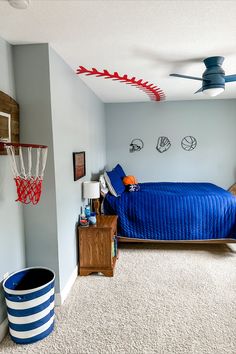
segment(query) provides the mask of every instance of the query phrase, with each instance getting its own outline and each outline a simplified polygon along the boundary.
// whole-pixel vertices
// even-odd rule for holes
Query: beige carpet
[[[226,245],[156,245],[152,247],[147,245],[127,246],[121,250],[114,279],[98,275],[78,278],[70,295],[63,306],[56,310],[56,329],[48,338],[32,345],[15,345],[8,336],[0,345],[0,353],[19,354],[24,353],[41,354],[45,353],[54,354],[107,354],[111,353],[124,354],[134,353],[183,354],[236,354],[236,252],[232,252]]]

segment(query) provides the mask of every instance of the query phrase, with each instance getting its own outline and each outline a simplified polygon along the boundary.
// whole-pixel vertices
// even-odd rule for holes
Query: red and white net
[[[47,157],[47,148],[34,148],[30,147],[24,148],[24,154],[23,151],[23,147],[19,146],[19,158],[20,159],[16,158],[15,147],[11,145],[7,145],[9,146],[5,146],[7,153],[10,158],[12,170],[16,186],[18,198],[15,200],[28,205],[31,203],[35,205],[39,202],[41,195],[43,178],[46,165]],[[32,161],[32,154],[36,160],[36,162],[33,166]],[[27,163],[27,168],[25,167]]]

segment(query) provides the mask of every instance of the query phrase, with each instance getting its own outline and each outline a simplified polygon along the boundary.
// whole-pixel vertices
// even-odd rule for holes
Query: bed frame
[[[219,244],[236,243],[236,239],[228,238],[224,239],[220,239],[200,240],[159,240],[131,238],[120,236],[118,236],[118,242],[127,243],[172,243],[184,243],[188,244],[192,243],[201,244],[201,243],[208,244],[214,243],[215,244]]]

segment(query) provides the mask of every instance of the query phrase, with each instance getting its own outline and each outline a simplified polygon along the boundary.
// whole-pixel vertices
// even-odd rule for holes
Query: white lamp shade
[[[95,181],[90,181],[86,182],[83,182],[83,196],[86,200],[86,198],[91,199],[96,199],[100,197],[100,183]]]
[[[214,97],[222,93],[223,91],[224,93],[224,88],[209,88],[211,89],[207,89],[203,91],[204,94],[211,97]]]

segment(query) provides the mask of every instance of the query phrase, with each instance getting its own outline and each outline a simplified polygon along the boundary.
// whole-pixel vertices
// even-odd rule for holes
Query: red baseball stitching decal
[[[164,100],[165,99],[165,95],[163,91],[159,88],[153,84],[149,84],[147,81],[143,83],[143,79],[136,79],[135,77],[129,78],[128,78],[127,74],[121,76],[117,73],[119,72],[114,72],[114,74],[109,73],[108,70],[104,69],[103,71],[98,71],[95,67],[90,70],[82,66],[79,66],[79,68],[76,73],[79,74],[84,74],[88,76],[93,75],[97,77],[102,77],[105,79],[111,79],[115,81],[119,81],[122,83],[129,84],[143,91],[149,96],[151,100],[158,101]]]

